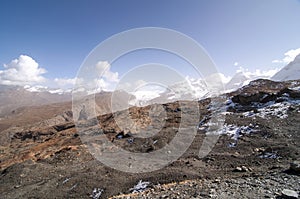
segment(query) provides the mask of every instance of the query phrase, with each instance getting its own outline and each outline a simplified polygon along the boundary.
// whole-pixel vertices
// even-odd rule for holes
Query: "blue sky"
[[[109,0],[103,1],[87,0],[55,0],[51,1],[29,0],[2,0],[0,4],[0,71],[8,68],[1,67],[22,55],[27,55],[33,58],[47,73],[41,73],[46,79],[63,78],[73,78],[76,74],[79,67],[88,53],[102,41],[115,34],[129,29],[149,26],[169,28],[179,31],[193,38],[203,46],[217,65],[219,72],[231,77],[240,66],[253,71],[257,69],[268,70],[280,67],[287,63],[280,62],[272,64],[272,60],[280,60],[284,58],[284,54],[290,50],[300,48],[300,1],[296,0],[193,0],[186,1],[182,0]],[[123,67],[127,67],[125,62]],[[180,68],[185,66],[176,66]]]

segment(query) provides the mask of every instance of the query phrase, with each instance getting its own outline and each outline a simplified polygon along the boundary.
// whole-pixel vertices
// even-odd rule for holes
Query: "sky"
[[[102,0],[43,0],[1,0],[0,5],[0,84],[35,85],[39,84],[56,87],[74,84],[74,78],[87,55],[100,43],[113,35],[133,28],[152,27],[159,27],[172,29],[180,32],[190,37],[196,41],[204,48],[216,65],[219,72],[227,76],[232,76],[241,68],[255,73],[256,70],[264,71],[277,70],[284,66],[300,52],[300,0],[200,0]],[[107,77],[119,78],[134,65],[165,59],[166,63],[175,64],[166,60],[172,58],[168,55],[158,55],[148,51],[142,53],[138,53],[123,60],[121,64],[110,68]],[[179,61],[173,66],[185,75],[193,76],[185,62]]]

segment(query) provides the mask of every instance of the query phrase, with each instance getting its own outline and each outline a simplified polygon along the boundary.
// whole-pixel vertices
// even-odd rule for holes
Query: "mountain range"
[[[70,110],[71,104],[72,94],[71,90],[65,91],[58,89],[51,89],[44,87],[34,86],[36,87],[24,86],[26,87],[0,85],[0,122],[3,128],[11,123],[4,124],[5,118],[15,118],[21,117],[22,114],[35,115],[32,112],[41,105],[54,104],[49,112],[44,114],[41,118],[42,119],[52,116],[62,110]],[[124,91],[115,92],[119,102],[115,108],[119,110],[121,107],[138,106],[145,106],[149,104],[171,102],[181,100],[199,100],[210,96],[209,90],[207,88],[207,82],[203,79],[195,79],[187,77],[184,82],[179,82],[174,84],[164,91],[151,90],[147,91],[139,91],[135,93],[127,93]],[[227,82],[220,73],[218,76],[224,84],[224,87],[221,93],[231,92],[246,85],[251,81],[262,78],[277,81],[295,80],[300,78],[300,54],[294,60],[284,67],[272,77],[252,75],[243,71],[239,71]],[[110,110],[112,92],[101,92],[96,94],[97,107],[96,109],[101,112],[106,113]],[[31,121],[39,121],[39,118],[36,118]],[[60,103],[65,105],[60,107]],[[22,119],[18,121],[22,123]]]
[[[222,82],[224,86],[224,89],[222,89],[221,93],[228,93],[248,84],[252,81],[258,79],[268,79],[278,81],[296,80],[300,79],[300,53],[294,60],[284,67],[273,76],[268,76],[260,74],[252,74],[242,70],[237,71],[237,73],[228,81],[224,79],[222,74],[219,74],[218,77]],[[197,100],[209,96],[209,91],[206,84],[205,80],[199,79],[186,78],[186,82],[174,84],[173,90],[168,90],[165,92],[160,94],[160,96],[156,98],[151,100],[153,102],[172,101],[189,99],[193,99]]]

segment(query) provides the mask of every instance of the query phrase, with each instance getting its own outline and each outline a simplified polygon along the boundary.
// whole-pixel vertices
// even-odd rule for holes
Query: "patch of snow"
[[[293,105],[300,104],[300,100],[289,100],[285,101],[276,103],[273,101],[267,103],[263,105],[257,104],[258,109],[255,111],[248,111],[243,113],[244,116],[249,117],[254,117],[269,118],[272,116],[278,117],[279,118],[284,119],[288,117],[288,112],[289,108]]]
[[[226,107],[226,110],[230,108],[232,108],[236,106],[236,104],[231,100],[233,99],[227,99],[225,103]]]
[[[297,91],[300,91],[300,86],[296,86],[294,87],[290,87],[289,89]]]
[[[99,199],[101,196],[104,190],[99,188],[94,188],[92,194],[89,196],[94,199]]]
[[[231,137],[231,138],[234,142],[229,145],[229,147],[235,147],[239,138],[244,135],[249,134],[255,132],[259,128],[257,125],[255,126],[252,124],[251,123],[247,126],[238,126],[231,124],[226,124],[222,127],[220,127],[220,125],[211,121],[210,120],[210,116],[206,116],[208,117],[204,117],[199,123],[198,128],[200,130],[205,130],[209,127],[218,127],[219,129],[213,132],[214,134],[219,135],[227,135]]]
[[[236,147],[238,140],[241,136],[255,132],[258,127],[259,126],[254,127],[251,123],[249,126],[238,126],[231,124],[226,124],[222,127],[224,128],[219,129],[216,134],[222,135],[226,135],[230,136],[233,141],[229,145],[229,147]]]
[[[248,134],[249,134],[255,131],[252,127],[248,126],[238,126],[231,124],[229,125],[225,124],[225,126],[221,129],[218,131],[220,135],[228,135],[234,140],[239,140],[237,139],[243,135]]]
[[[137,185],[136,185],[128,191],[131,191],[132,193],[136,193],[140,192],[145,191],[150,184],[150,182],[144,182],[141,180],[140,180]]]
[[[293,89],[297,87],[299,88],[300,86],[300,81],[292,81],[290,87],[290,89]]]
[[[63,94],[66,92],[62,89],[55,89],[53,90],[48,90],[49,93],[54,94]]]
[[[258,156],[261,158],[274,159],[277,159],[279,157],[276,152],[265,152],[267,153],[262,153],[264,154]]]
[[[42,86],[38,86],[40,85],[34,86],[26,85],[25,84],[24,89],[30,92],[43,92],[48,91],[48,87]]]
[[[49,88],[45,86],[38,85],[34,86],[26,85],[25,84],[24,89],[30,92],[48,92],[52,94],[61,94],[68,93],[72,92],[72,89],[62,89],[56,88],[58,89],[53,88]]]

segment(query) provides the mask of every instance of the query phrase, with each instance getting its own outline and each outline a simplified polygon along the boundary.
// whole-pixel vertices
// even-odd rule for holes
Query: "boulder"
[[[282,196],[283,198],[292,199],[297,199],[299,195],[298,194],[296,191],[288,189],[284,189],[283,191],[282,189]]]

